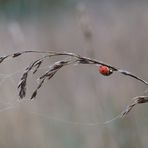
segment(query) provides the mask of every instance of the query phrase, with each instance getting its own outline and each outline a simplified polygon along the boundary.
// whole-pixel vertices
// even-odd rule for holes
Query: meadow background
[[[54,61],[50,60],[44,65],[44,69],[40,69],[38,74],[29,76],[26,101],[21,101],[15,105],[15,101],[19,99],[17,86],[24,68],[40,55],[27,54],[16,59],[8,60],[0,65],[0,147],[3,148],[90,148],[132,148],[147,148],[148,144],[148,117],[147,119],[148,108],[148,104],[138,105],[124,120],[117,120],[108,124],[103,125],[102,123],[113,118],[123,110],[133,97],[144,94],[144,90],[148,87],[140,82],[131,78],[115,73],[109,77],[105,77],[99,74],[97,67],[92,65],[86,65],[68,66],[62,69],[45,85],[40,90],[35,100],[29,101],[27,100],[37,85],[36,79],[49,68],[47,66]],[[46,0],[0,0],[0,55],[4,55],[18,51],[28,50],[53,51],[64,51],[77,53],[81,55],[97,59],[129,71],[139,76],[148,81],[148,69],[147,65],[148,61],[148,1],[124,0],[125,1],[117,0]],[[93,126],[87,125],[90,123],[101,123]]]

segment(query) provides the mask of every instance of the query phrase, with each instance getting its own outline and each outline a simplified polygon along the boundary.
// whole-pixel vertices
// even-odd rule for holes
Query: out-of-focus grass
[[[132,97],[143,94],[146,88],[143,84],[127,77],[115,73],[110,77],[104,77],[99,74],[95,66],[87,65],[80,65],[72,67],[66,67],[57,73],[55,77],[48,82],[41,90],[35,100],[22,102],[14,108],[6,111],[0,112],[0,147],[29,148],[51,147],[56,148],[83,147],[87,148],[92,147],[112,148],[121,147],[147,147],[147,104],[138,107],[123,120],[118,120],[106,125],[89,126],[76,124],[71,122],[90,123],[101,122],[111,119],[122,111]],[[147,72],[147,54],[148,56],[147,43],[148,33],[147,20],[148,12],[146,3],[136,3],[132,2],[124,5],[118,5],[115,3],[96,3],[87,3],[83,8],[83,3],[80,7],[86,11],[80,16],[79,8],[74,8],[66,13],[57,14],[52,11],[52,20],[48,16],[48,12],[41,16],[27,17],[27,16],[22,19],[9,19],[5,17],[1,18],[0,33],[0,55],[11,53],[17,51],[28,49],[66,51],[73,52],[88,56],[93,56],[97,59],[128,70],[148,81]],[[17,84],[21,75],[21,72],[5,80],[0,86],[0,102],[11,104],[0,104],[2,109],[10,105],[18,99]],[[36,58],[34,55],[26,55],[15,60],[9,60],[0,65],[1,73],[9,74],[18,70],[25,68],[32,60]],[[91,40],[86,39],[81,20],[88,18],[89,21],[84,21],[84,25],[88,23],[92,30]],[[34,89],[37,82],[30,75],[29,82],[28,98]],[[43,69],[39,71],[43,72]]]

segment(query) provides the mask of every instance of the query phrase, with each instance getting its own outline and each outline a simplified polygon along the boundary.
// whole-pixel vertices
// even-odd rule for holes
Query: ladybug
[[[113,70],[109,67],[102,65],[99,67],[99,71],[102,75],[107,76],[111,75],[113,72]]]

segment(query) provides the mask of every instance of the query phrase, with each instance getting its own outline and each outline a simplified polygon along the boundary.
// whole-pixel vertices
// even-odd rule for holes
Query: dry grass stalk
[[[133,97],[133,102],[129,105],[127,107],[121,114],[121,118],[125,117],[133,108],[134,107],[139,104],[147,103],[148,101],[148,96],[138,96],[134,98]]]
[[[19,93],[19,95],[21,99],[25,97],[26,96],[27,80],[29,72],[33,71],[33,74],[35,74],[41,66],[45,59],[48,58],[60,56],[65,56],[65,58],[63,60],[55,62],[53,65],[49,65],[49,70],[47,71],[42,75],[39,78],[40,81],[37,87],[32,94],[30,99],[31,99],[35,98],[37,94],[39,89],[41,88],[45,81],[46,80],[50,80],[55,74],[55,73],[63,67],[67,65],[80,64],[92,64],[97,65],[106,66],[111,69],[112,72],[118,72],[122,74],[136,79],[142,82],[147,85],[148,85],[148,82],[127,71],[119,68],[117,68],[109,64],[107,64],[101,61],[99,61],[95,59],[84,57],[74,53],[65,52],[43,51],[35,51],[31,50],[29,51],[17,52],[12,54],[0,57],[0,63],[1,63],[7,59],[10,58],[15,58],[27,53],[32,53],[41,54],[39,53],[45,54],[44,56],[32,62],[25,70],[18,85]],[[121,117],[123,117],[129,113],[132,109],[132,108],[138,104],[144,103],[148,102],[148,96],[139,96],[134,98],[134,102],[127,107],[125,111],[123,111]]]

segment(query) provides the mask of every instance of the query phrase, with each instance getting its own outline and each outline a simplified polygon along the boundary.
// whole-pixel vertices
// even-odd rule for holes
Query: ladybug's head
[[[102,75],[107,76],[111,75],[113,72],[114,71],[110,68],[106,66],[102,65],[99,67],[99,71]]]

